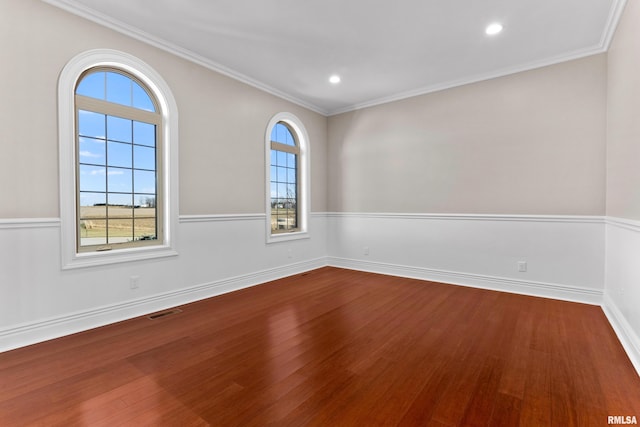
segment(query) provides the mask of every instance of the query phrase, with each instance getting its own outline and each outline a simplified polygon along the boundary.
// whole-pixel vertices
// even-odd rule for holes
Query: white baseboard
[[[333,257],[329,257],[328,262],[331,266],[396,276],[413,278],[463,286],[513,293],[596,305],[600,305],[602,301],[602,291],[598,290],[555,284],[520,280],[468,273],[464,273],[385,263]]]
[[[80,332],[177,306],[227,293],[322,267],[328,265],[325,257],[291,264],[239,276],[202,284],[157,295],[61,316],[14,326],[0,330],[0,352],[6,351]]]
[[[640,376],[640,339],[617,306],[609,296],[605,293],[602,306],[604,312],[606,316],[639,376]]]

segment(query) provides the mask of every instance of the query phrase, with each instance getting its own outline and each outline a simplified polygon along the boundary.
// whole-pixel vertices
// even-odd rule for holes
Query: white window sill
[[[277,234],[272,234],[270,232],[267,236],[267,244],[289,241],[297,240],[306,239],[310,238],[308,231],[302,231],[298,232],[294,232]]]
[[[77,253],[68,259],[64,260],[62,268],[64,270],[98,266],[151,259],[174,256],[178,255],[177,251],[170,246],[163,245],[150,247],[119,249],[111,251],[97,252]]]

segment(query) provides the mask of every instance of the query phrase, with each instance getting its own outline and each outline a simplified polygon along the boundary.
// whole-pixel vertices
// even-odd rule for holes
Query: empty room
[[[640,416],[640,4],[637,0],[441,1],[426,0],[301,2],[279,0],[201,1],[0,0],[0,118],[0,426],[599,426],[637,423]]]

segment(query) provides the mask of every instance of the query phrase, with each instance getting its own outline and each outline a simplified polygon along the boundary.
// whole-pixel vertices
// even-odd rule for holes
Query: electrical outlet
[[[525,261],[518,261],[518,271],[521,272],[527,272],[527,262]]]
[[[369,248],[370,247],[366,246],[363,248],[363,252],[365,256],[368,256],[369,254]]]
[[[131,276],[130,279],[130,289],[138,289],[139,287],[139,276]]]

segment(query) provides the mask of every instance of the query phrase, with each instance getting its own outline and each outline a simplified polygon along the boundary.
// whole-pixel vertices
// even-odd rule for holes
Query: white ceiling
[[[328,115],[416,95],[606,51],[625,0],[261,0],[43,0],[49,3],[135,37],[321,113]],[[485,27],[496,20],[505,25],[502,34],[491,37],[484,34]],[[336,72],[343,78],[339,85],[331,85],[327,79]]]

